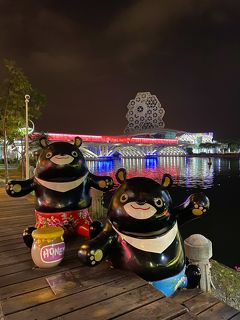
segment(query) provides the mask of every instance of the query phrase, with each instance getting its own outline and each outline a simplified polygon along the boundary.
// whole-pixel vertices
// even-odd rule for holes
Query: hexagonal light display
[[[165,126],[164,122],[162,119],[165,113],[165,111],[162,107],[157,97],[149,92],[139,92],[134,99],[130,100],[127,106],[128,110],[126,117],[128,121],[128,125],[125,129],[125,134],[149,133],[154,133]]]

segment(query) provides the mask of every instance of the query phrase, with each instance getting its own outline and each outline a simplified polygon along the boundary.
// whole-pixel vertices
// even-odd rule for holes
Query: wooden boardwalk
[[[210,320],[231,319],[235,320],[240,319],[240,312],[221,302],[215,298],[198,290],[180,290],[171,298],[166,298],[145,281],[134,274],[110,268],[107,263],[103,263],[96,267],[90,268],[81,265],[77,256],[77,251],[80,241],[68,242],[65,257],[60,266],[49,269],[40,269],[35,267],[31,259],[30,251],[22,241],[22,231],[26,226],[34,224],[34,204],[31,196],[14,199],[6,195],[4,189],[0,188],[0,302],[0,320],[11,320],[16,319],[20,320],[71,319],[100,319],[105,320],[110,319],[127,320],[176,319],[180,320],[195,319],[206,319]],[[69,270],[79,282],[75,288],[68,289],[59,294],[55,295],[46,281],[46,277],[64,272]]]

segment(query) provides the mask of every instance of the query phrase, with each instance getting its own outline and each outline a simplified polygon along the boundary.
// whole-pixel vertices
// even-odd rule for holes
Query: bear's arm
[[[88,177],[90,184],[90,186],[94,188],[102,191],[105,192],[111,189],[112,189],[113,185],[114,185],[113,180],[110,176],[97,176],[91,173],[89,173]]]
[[[28,194],[34,190],[34,182],[33,177],[32,179],[24,180],[12,180],[7,183],[6,187],[6,191],[9,196],[14,197],[20,197],[24,196]]]
[[[208,197],[203,193],[194,193],[187,198],[186,201],[173,209],[173,213],[174,213],[177,219],[179,225],[181,225],[189,221],[193,220],[202,216],[206,214],[209,208],[210,203]]]
[[[115,241],[117,236],[111,225],[108,219],[102,231],[94,238],[81,244],[81,245],[78,251],[78,256],[83,264],[90,266],[94,266],[98,264],[106,257],[108,253],[108,249],[109,249],[113,241]]]

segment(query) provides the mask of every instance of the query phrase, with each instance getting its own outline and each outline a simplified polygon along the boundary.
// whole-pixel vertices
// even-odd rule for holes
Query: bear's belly
[[[87,189],[85,185],[81,185],[76,188],[66,192],[59,192],[46,188],[42,186],[36,187],[35,191],[36,197],[36,210],[44,212],[48,212],[50,213],[66,211],[83,209],[89,207],[91,203],[91,199],[89,195],[89,191]]]
[[[114,267],[129,270],[137,274],[141,277],[148,281],[155,281],[164,279],[175,275],[179,273],[184,268],[185,264],[185,257],[182,245],[182,241],[178,232],[176,237],[167,249],[160,253],[156,253],[143,251],[136,248],[129,244],[124,240],[118,239],[112,247],[111,249],[110,256],[111,261]]]

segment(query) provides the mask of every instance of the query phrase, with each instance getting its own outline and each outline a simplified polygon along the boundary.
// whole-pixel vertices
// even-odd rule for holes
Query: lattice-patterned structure
[[[128,121],[128,124],[125,130],[125,134],[139,134],[143,133],[147,134],[156,133],[165,126],[164,122],[162,119],[166,111],[162,108],[160,103],[156,96],[151,94],[150,92],[139,92],[134,99],[130,100],[127,106],[128,110],[126,117]]]
[[[185,133],[180,136],[179,137],[178,139],[179,143],[186,143],[195,145],[199,145],[201,143],[213,143],[213,133],[211,132],[206,132],[204,133]]]

